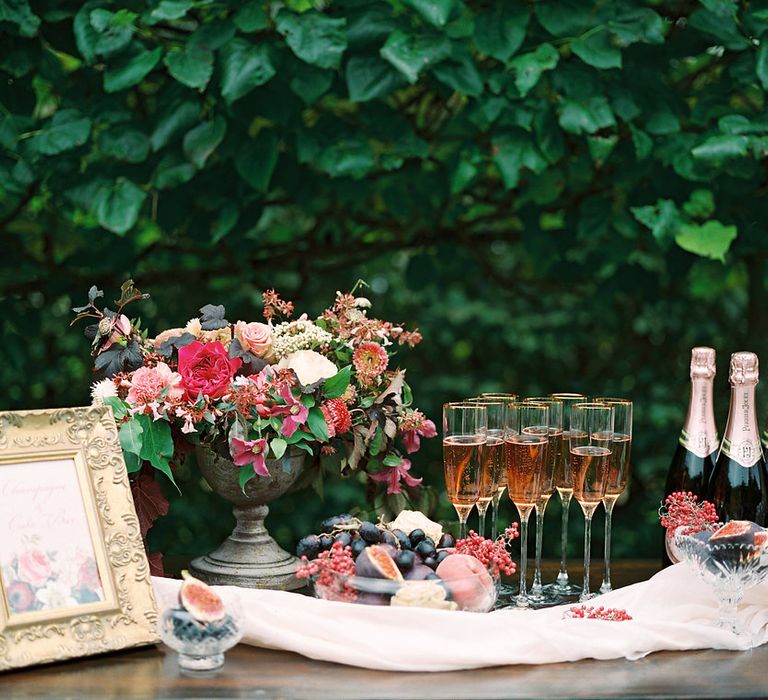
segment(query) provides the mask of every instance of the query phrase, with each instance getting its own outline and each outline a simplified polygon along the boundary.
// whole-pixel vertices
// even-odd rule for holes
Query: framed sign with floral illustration
[[[114,418],[107,406],[0,413],[0,670],[88,655],[156,642],[157,611],[152,591],[150,575]]]

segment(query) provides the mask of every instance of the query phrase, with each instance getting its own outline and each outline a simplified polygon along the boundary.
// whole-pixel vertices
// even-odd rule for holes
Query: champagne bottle
[[[709,481],[715,465],[715,460],[719,444],[713,406],[713,383],[716,372],[715,361],[715,350],[708,347],[694,347],[691,352],[690,373],[691,387],[687,415],[668,473],[665,488],[665,496],[678,491],[690,491],[701,499],[705,498]],[[671,563],[665,545],[662,549],[662,564],[667,567]]]
[[[718,438],[713,409],[713,381],[716,373],[714,349],[706,347],[694,347],[691,352],[690,374],[691,388],[687,416],[668,473],[665,489],[665,496],[676,491],[691,491],[701,499],[705,497],[708,483],[714,468],[716,454],[718,447]]]
[[[713,503],[721,520],[750,520],[764,527],[768,522],[768,475],[759,435],[755,404],[755,389],[758,382],[758,357],[752,352],[737,352],[732,355],[730,367],[731,400],[728,419],[720,450],[707,491],[707,499]]]

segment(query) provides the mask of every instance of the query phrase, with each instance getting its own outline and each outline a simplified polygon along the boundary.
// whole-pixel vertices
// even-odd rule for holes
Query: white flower
[[[455,602],[446,600],[447,591],[444,587],[432,581],[408,581],[395,593],[390,602],[390,606],[410,606],[451,610],[456,610],[458,606]]]
[[[357,297],[354,301],[355,306],[359,308],[371,308],[371,301],[364,297]]]
[[[202,335],[202,330],[201,323],[199,318],[191,318],[187,323],[183,331],[189,333],[198,338]]]
[[[278,363],[278,368],[289,368],[294,370],[301,384],[305,386],[312,384],[321,380],[329,378],[337,374],[338,370],[335,364],[319,353],[311,350],[301,350],[289,354]]]
[[[93,384],[91,388],[92,405],[99,406],[104,404],[104,399],[110,397],[117,397],[117,390],[112,379],[105,379]]]
[[[77,601],[71,596],[72,591],[70,587],[63,582],[57,581],[50,581],[45,587],[37,591],[36,596],[43,605],[43,609],[47,610],[54,609],[67,608],[77,605]]]
[[[415,529],[420,529],[424,531],[427,537],[431,538],[437,545],[443,533],[443,529],[440,524],[432,521],[419,511],[402,510],[396,519],[388,524],[389,530],[399,529],[408,534]]]

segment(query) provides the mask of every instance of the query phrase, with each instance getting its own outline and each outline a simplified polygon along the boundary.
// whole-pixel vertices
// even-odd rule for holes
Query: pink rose
[[[179,349],[179,360],[178,367],[182,380],[182,386],[185,390],[188,400],[195,401],[201,393],[210,398],[220,398],[229,391],[232,378],[237,370],[241,367],[243,361],[238,358],[229,358],[226,350],[221,342],[217,341],[206,344],[197,341],[193,342]]]
[[[162,391],[166,390],[164,397],[171,401],[181,399],[184,393],[181,387],[181,374],[173,372],[167,364],[160,362],[154,367],[142,367],[131,374],[129,382],[130,386],[126,401],[133,405],[142,405],[162,400]]]
[[[36,588],[41,587],[46,584],[52,574],[51,562],[43,552],[37,549],[24,551],[18,558],[18,578]]]
[[[271,348],[272,338],[272,329],[269,325],[257,322],[247,323],[242,321],[238,321],[235,326],[235,337],[239,340],[242,347],[259,357],[265,357],[269,352]]]

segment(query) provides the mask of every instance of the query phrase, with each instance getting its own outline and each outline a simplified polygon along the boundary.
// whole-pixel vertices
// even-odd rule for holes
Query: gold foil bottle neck
[[[691,353],[690,375],[692,379],[698,378],[709,379],[713,379],[716,373],[715,352],[714,348],[704,347],[693,347]]]
[[[751,352],[742,351],[731,354],[729,380],[731,385],[735,386],[758,383],[759,368],[758,358],[756,354]]]

